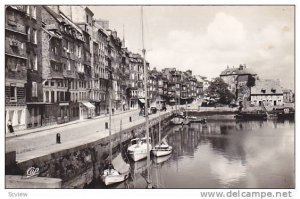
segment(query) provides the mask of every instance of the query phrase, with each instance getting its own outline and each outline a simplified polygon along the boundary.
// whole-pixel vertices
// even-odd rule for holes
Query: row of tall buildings
[[[80,6],[32,6],[6,6],[5,31],[5,110],[6,122],[10,121],[16,130],[20,129],[33,128],[97,116],[108,112],[108,94],[110,90],[113,110],[123,110],[142,108],[145,94],[143,84],[144,74],[143,59],[140,54],[131,52],[126,48],[124,39],[119,38],[116,31],[109,29],[109,21],[94,18],[94,14],[88,7]],[[191,102],[203,94],[203,89],[208,86],[208,81],[203,77],[195,75],[189,70],[184,72],[178,71],[174,68],[168,68],[158,71],[156,69],[150,70],[150,64],[146,62],[149,71],[148,86],[149,103],[154,104],[160,102],[171,104]]]

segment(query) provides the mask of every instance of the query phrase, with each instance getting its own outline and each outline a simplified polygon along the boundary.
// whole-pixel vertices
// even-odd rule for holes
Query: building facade
[[[24,6],[7,6],[5,9],[5,78],[6,76],[5,85],[5,109],[6,125],[10,119],[14,129],[17,130],[25,129],[27,124],[26,117],[26,95],[27,73],[28,64],[27,45],[27,37],[28,37],[26,29],[27,21],[27,14]]]
[[[255,81],[256,77],[257,79],[257,74],[246,67],[246,65],[241,65],[237,68],[231,68],[227,67],[224,71],[221,72],[220,76],[224,81],[224,82],[228,84],[228,89],[234,94],[237,101],[242,101],[245,99],[249,99],[250,97],[250,87],[254,85],[251,84],[251,81]]]
[[[257,80],[255,84],[256,85],[251,88],[251,103],[255,106],[268,106],[272,107],[281,106],[283,105],[283,91],[279,81],[273,80]]]

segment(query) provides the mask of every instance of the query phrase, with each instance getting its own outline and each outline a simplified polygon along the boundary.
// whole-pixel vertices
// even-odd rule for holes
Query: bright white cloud
[[[214,18],[207,26],[206,31],[202,33],[183,30],[170,30],[166,38],[163,43],[159,42],[152,44],[155,51],[149,52],[148,58],[151,64],[160,68],[167,67],[177,67],[182,70],[191,69],[197,74],[206,75],[210,77],[218,76],[222,70],[224,70],[227,65],[232,66],[236,66],[239,64],[246,64],[259,74],[260,78],[269,78],[282,79],[283,86],[291,87],[293,83],[294,68],[293,45],[293,31],[286,24],[278,23],[271,24],[255,32],[247,32],[246,27],[236,18],[224,12],[216,13]],[[288,78],[282,77],[283,71]]]

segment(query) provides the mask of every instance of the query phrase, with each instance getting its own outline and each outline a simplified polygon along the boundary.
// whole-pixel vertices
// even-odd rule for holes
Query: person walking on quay
[[[14,131],[11,120],[8,120],[7,126],[9,131],[9,133],[14,133]]]

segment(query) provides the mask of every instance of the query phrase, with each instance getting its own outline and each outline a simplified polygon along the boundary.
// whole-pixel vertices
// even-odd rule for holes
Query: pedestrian
[[[11,120],[8,120],[7,127],[8,125],[8,129],[10,133],[14,133],[14,131]]]

